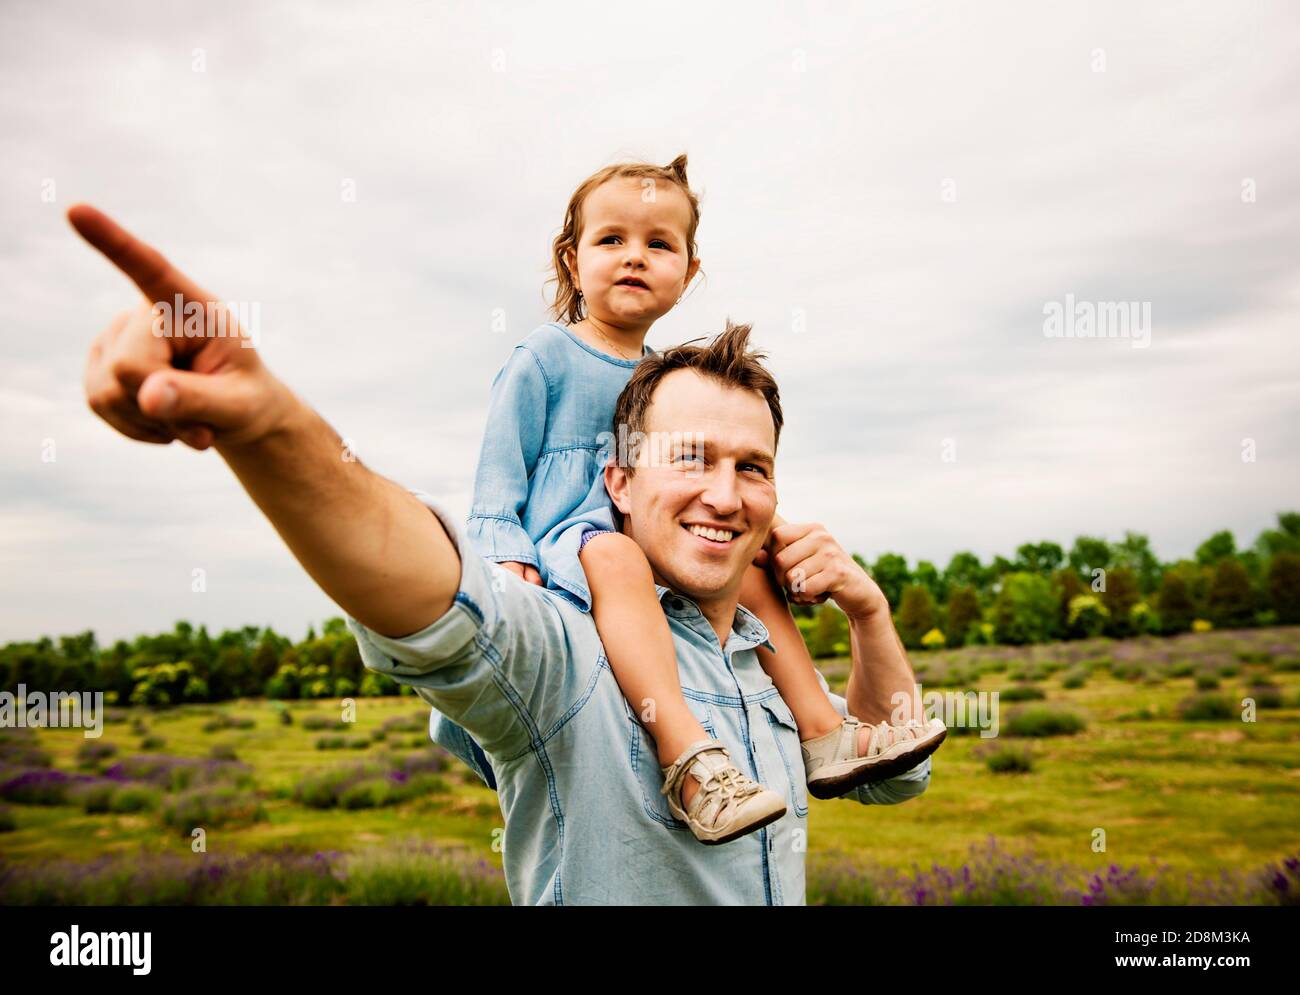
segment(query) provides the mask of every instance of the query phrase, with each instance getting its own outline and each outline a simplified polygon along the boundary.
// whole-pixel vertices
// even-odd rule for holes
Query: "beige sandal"
[[[669,809],[676,818],[686,823],[699,841],[708,845],[722,844],[759,829],[784,816],[788,808],[780,795],[749,778],[732,763],[723,743],[715,738],[692,743],[670,766],[662,768],[666,782],[660,792],[667,796]],[[681,806],[681,785],[688,772],[701,783],[686,811]]]
[[[914,768],[937,749],[946,738],[947,728],[937,717],[925,725],[913,719],[898,726],[883,722],[873,727],[866,753],[862,757],[857,754],[858,730],[865,724],[850,715],[841,725],[822,736],[801,743],[809,794],[821,799],[837,797],[860,785],[889,779]]]

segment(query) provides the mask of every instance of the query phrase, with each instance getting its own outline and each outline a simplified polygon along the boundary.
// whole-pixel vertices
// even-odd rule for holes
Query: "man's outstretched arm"
[[[84,376],[89,407],[118,431],[140,441],[167,445],[178,437],[195,449],[215,448],[315,582],[349,615],[382,635],[400,637],[425,628],[449,611],[462,575],[459,554],[439,520],[417,497],[353,459],[334,430],[264,366],[248,338],[228,328],[218,300],[172,267],[162,255],[89,205],[74,205],[67,214],[76,231],[138,285],[146,300],[136,310],[119,314],[92,343]],[[183,325],[192,312],[202,324],[203,335],[194,335]]]

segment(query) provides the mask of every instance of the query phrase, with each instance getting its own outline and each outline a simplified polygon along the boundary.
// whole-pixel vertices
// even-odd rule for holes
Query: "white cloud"
[[[214,454],[144,446],[116,436],[87,410],[79,385],[88,341],[135,297],[129,285],[75,238],[62,216],[73,199],[99,204],[222,297],[261,303],[266,361],[387,476],[430,491],[464,515],[492,376],[514,344],[543,319],[543,271],[570,192],[585,175],[623,154],[665,161],[686,150],[704,214],[698,237],[708,279],[649,335],[655,347],[720,330],[725,317],[751,321],[781,383],[787,418],[779,469],[783,515],[824,521],[849,549],[945,562],[959,549],[1010,555],[1021,541],[1145,531],[1162,558],[1184,555],[1220,527],[1247,541],[1297,500],[1300,351],[1294,346],[1300,211],[1296,13],[1285,2],[1148,11],[1116,2],[1064,10],[1034,5],[661,4],[654,7],[376,3],[345,9],[286,3],[81,5],[54,3],[0,8],[0,208],[6,362],[1,373],[0,640],[95,629],[103,640],[169,627],[179,617],[216,626],[270,623],[296,636],[332,610]],[[1079,299],[1151,301],[1152,345],[1044,338],[1042,306],[1070,292]],[[188,569],[201,562],[217,580],[200,600],[188,590]],[[1257,439],[1258,463],[1240,462],[1241,438]],[[943,439],[956,440],[958,463],[940,461]],[[43,439],[57,440],[57,463],[41,462]],[[357,203],[341,202],[343,178],[356,181]],[[44,179],[57,182],[57,203],[40,201]],[[506,312],[508,333],[490,331],[493,310]],[[1241,202],[1247,178],[1259,199]]]

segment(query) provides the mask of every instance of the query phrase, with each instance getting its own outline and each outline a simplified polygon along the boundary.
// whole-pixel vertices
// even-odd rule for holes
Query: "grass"
[[[809,868],[833,861],[844,895],[858,888],[894,901],[901,893],[887,876],[919,867],[964,867],[973,846],[993,836],[1007,852],[1033,851],[1035,859],[1113,878],[1112,863],[1126,869],[1157,858],[1175,873],[1208,877],[1257,869],[1300,852],[1300,671],[1288,666],[1300,653],[1300,627],[1212,633],[1167,640],[1091,641],[1022,648],[989,647],[911,654],[928,675],[922,691],[939,688],[943,674],[960,673],[965,689],[999,693],[1014,682],[1009,673],[1047,675],[1032,684],[1045,698],[1001,709],[999,738],[951,735],[934,758],[931,786],[922,797],[899,806],[862,806],[843,800],[809,800]],[[261,810],[233,807],[230,821],[209,832],[209,848],[227,858],[284,853],[333,853],[375,870],[340,892],[331,885],[319,894],[327,901],[421,901],[421,895],[468,901],[497,900],[499,893],[445,870],[442,856],[422,858],[410,869],[393,853],[394,840],[412,840],[499,871],[502,856],[493,845],[503,823],[496,796],[454,758],[428,790],[394,804],[314,809],[293,799],[298,784],[333,767],[442,754],[427,741],[427,712],[409,696],[357,700],[357,720],[343,734],[370,744],[322,753],[316,741],[336,728],[339,707],[326,701],[286,703],[294,722],[279,720],[285,703],[252,700],[163,711],[128,710],[128,721],[107,724],[100,741],[117,749],[81,751],[87,741],[77,730],[43,729],[26,738],[4,731],[2,762],[47,763],[70,774],[101,773],[123,758],[140,754],[145,740],[165,740],[167,755],[199,759],[232,754],[252,769],[250,792]],[[60,861],[133,860],[143,853],[162,861],[190,856],[190,838],[162,821],[178,790],[162,786],[160,794],[138,789],[104,811],[87,812],[80,801],[45,806],[0,800],[0,864],[23,869]],[[1007,725],[1016,707],[1079,715],[1086,724],[1076,733],[1026,741],[1009,738]],[[1211,693],[1233,703],[1229,718],[1181,719],[1180,703],[1197,697],[1196,674],[1240,668]],[[843,658],[817,662],[833,689],[843,694],[850,662]],[[1251,723],[1241,721],[1241,700],[1253,691],[1270,700]],[[219,809],[229,800],[218,793],[187,798],[187,804]],[[266,884],[267,900],[287,900],[278,885]],[[1106,850],[1093,850],[1097,830],[1104,830]],[[817,900],[818,877],[810,872],[810,901]],[[861,880],[842,867],[862,869]]]

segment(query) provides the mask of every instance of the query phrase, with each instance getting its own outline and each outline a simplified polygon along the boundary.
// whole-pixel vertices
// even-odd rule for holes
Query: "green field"
[[[899,806],[866,807],[846,802],[809,800],[809,902],[855,900],[836,880],[862,872],[876,900],[907,900],[907,888],[881,885],[921,873],[956,873],[973,861],[972,848],[995,846],[1011,868],[1033,865],[1040,879],[1050,869],[1072,882],[1114,866],[1178,879],[1234,881],[1240,901],[1266,867],[1300,855],[1300,627],[1189,634],[1171,639],[1105,640],[911,654],[924,692],[1040,688],[1041,700],[998,703],[1001,734],[992,740],[955,729],[934,759],[932,784],[922,797]],[[98,741],[66,728],[3,731],[4,832],[0,832],[0,902],[93,900],[107,893],[79,889],[77,867],[115,868],[119,876],[148,865],[187,867],[195,861],[187,826],[205,826],[207,861],[263,854],[263,863],[319,853],[353,871],[348,888],[313,899],[266,891],[266,900],[455,901],[456,890],[428,892],[428,878],[401,872],[403,861],[475,869],[473,877],[494,901],[504,898],[494,841],[501,823],[494,792],[427,740],[427,710],[416,697],[356,698],[356,720],[341,729],[303,727],[339,718],[337,702],[244,700],[221,706],[183,706],[165,710],[118,709]],[[102,778],[114,764],[140,754],[194,759],[192,784],[156,782],[118,800],[127,811],[85,811],[112,806],[112,782]],[[312,807],[296,792],[308,778],[367,761],[376,770],[333,808]],[[1016,710],[1043,707],[1080,716],[1084,727],[1073,735],[1011,736]],[[11,787],[17,777],[41,783],[53,770],[87,775],[86,786],[36,800]],[[1180,706],[1198,695],[1220,696],[1230,709],[1227,718],[1182,718]],[[1008,750],[1032,763],[1028,772],[994,772],[988,754]],[[820,661],[832,688],[842,692],[848,660]],[[78,759],[87,742],[113,745],[112,756]],[[1250,696],[1260,705],[1253,722],[1241,720],[1241,701]],[[136,882],[138,900],[209,900],[165,897]],[[1272,889],[1294,901],[1300,874]],[[106,787],[99,807],[82,795],[95,783]],[[196,764],[215,750],[248,766],[226,762]],[[45,871],[64,882],[52,891],[38,887]],[[188,792],[196,808],[165,811]],[[342,748],[318,749],[322,737],[342,737]],[[223,716],[253,720],[245,729],[220,722]],[[1096,830],[1105,830],[1105,851],[1094,851]],[[365,891],[366,873],[384,886]]]

